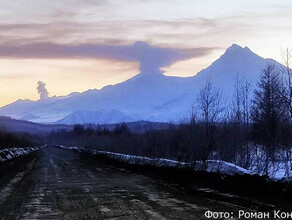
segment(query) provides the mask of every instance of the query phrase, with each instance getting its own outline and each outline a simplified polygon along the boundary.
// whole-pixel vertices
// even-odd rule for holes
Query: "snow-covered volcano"
[[[197,93],[199,89],[207,80],[211,80],[215,87],[221,90],[226,97],[231,96],[234,90],[234,85],[237,75],[239,74],[255,85],[259,77],[261,71],[269,63],[276,63],[276,61],[269,59],[265,59],[255,54],[247,47],[243,48],[234,44],[217,60],[210,66],[192,77],[176,77],[166,76],[161,73],[149,74],[145,73],[139,74],[132,78],[119,84],[106,86],[99,90],[91,90],[81,93],[73,93],[67,96],[53,97],[37,101],[25,100],[19,100],[0,109],[0,115],[9,116],[19,119],[26,119],[34,122],[47,123],[63,123],[67,124],[82,123],[107,123],[142,120],[176,122],[187,116],[195,99]]]

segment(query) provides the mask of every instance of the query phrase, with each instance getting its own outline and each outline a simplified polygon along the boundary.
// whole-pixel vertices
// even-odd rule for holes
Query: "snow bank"
[[[1,149],[0,152],[0,162],[2,162],[16,158],[22,156],[26,155],[33,152],[41,149],[45,147],[46,145],[38,147],[18,148],[11,148]]]
[[[117,153],[105,151],[91,150],[87,150],[83,148],[71,147],[60,145],[57,147],[64,149],[71,150],[75,150],[80,152],[84,151],[95,155],[99,154],[102,155],[107,155],[108,157],[122,161],[133,164],[147,165],[166,166],[172,167],[175,166],[182,166],[187,164],[185,163],[173,160],[161,158],[152,158],[139,156]]]
[[[57,146],[60,148],[70,150],[75,150],[80,152],[85,150],[84,149],[75,147],[71,147],[60,145]]]
[[[266,173],[266,166],[268,166],[268,175],[270,179],[276,180],[280,180],[284,179],[285,180],[292,181],[292,164],[291,157],[287,157],[287,155],[292,155],[292,149],[289,150],[291,151],[285,150],[280,150],[276,151],[273,160],[269,158],[268,161],[268,165],[265,164],[267,160],[265,151],[263,147],[258,145],[254,145],[256,146],[250,146],[250,162],[248,170],[253,174],[257,174],[262,176],[267,174]]]
[[[168,159],[162,158],[151,158],[147,157],[130,155],[104,151],[93,151],[93,154],[97,154],[106,155],[110,157],[111,158],[126,162],[131,164],[148,165],[153,165],[161,167],[161,166],[174,167],[180,166],[184,166],[187,164],[186,163]]]
[[[237,174],[251,174],[251,172],[245,169],[234,164],[223,161],[217,160],[208,160],[205,162],[197,161],[194,163],[188,163],[162,158],[153,158],[138,156],[123,154],[104,151],[94,151],[94,154],[100,154],[109,156],[111,158],[126,162],[131,164],[148,165],[153,165],[161,167],[188,167],[192,168],[197,171],[199,171],[203,170],[209,172],[218,172],[224,174],[232,175]]]
[[[235,164],[220,160],[208,160],[205,162],[198,161],[194,163],[194,169],[198,171],[203,170],[209,172],[216,172],[229,175],[241,174],[239,175],[248,174],[252,175],[252,172],[239,166],[235,165]]]
[[[82,152],[88,152],[86,153],[105,155],[109,157],[114,159],[132,164],[161,166],[170,167],[186,167],[194,169],[196,171],[204,171],[216,173],[220,173],[230,175],[240,174],[241,175],[245,174],[252,175],[256,174],[261,176],[265,176],[265,155],[261,147],[256,147],[254,152],[251,153],[251,163],[249,169],[245,169],[235,164],[220,160],[207,160],[206,162],[198,161],[192,163],[188,163],[162,158],[152,158],[132,155],[110,152],[106,151],[90,150],[82,148],[73,147],[69,147],[60,145],[59,147],[64,149],[75,150]],[[292,163],[283,158],[283,152],[278,152],[276,155],[276,160],[273,162],[269,161],[269,173],[268,175],[271,180],[281,180],[292,181]]]
[[[96,155],[105,155],[110,158],[125,162],[130,164],[147,165],[151,165],[161,167],[186,167],[191,168],[197,171],[218,172],[224,174],[232,175],[239,174],[252,174],[250,171],[238,166],[234,164],[223,161],[217,160],[208,160],[205,162],[198,161],[194,163],[188,163],[162,158],[153,158],[124,154],[105,151],[91,150],[83,149],[85,148],[70,147],[59,145],[59,147],[64,149],[71,150],[75,150],[81,152],[85,152],[90,153]]]

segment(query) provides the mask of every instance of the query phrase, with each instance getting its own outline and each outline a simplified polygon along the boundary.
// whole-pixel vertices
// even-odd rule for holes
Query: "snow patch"
[[[47,146],[46,145],[42,146],[36,147],[18,148],[16,147],[12,148],[8,148],[2,149],[0,151],[0,162],[2,162],[13,159],[18,157],[23,156],[38,150],[42,149]]]

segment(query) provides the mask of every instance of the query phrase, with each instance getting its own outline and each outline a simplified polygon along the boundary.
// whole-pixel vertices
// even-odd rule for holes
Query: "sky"
[[[135,0],[40,0],[2,0],[0,6],[0,107],[20,99],[38,100],[40,96],[38,87],[40,83],[48,93],[45,97],[65,95],[75,92],[81,92],[95,88],[99,89],[106,85],[119,83],[132,77],[140,72],[156,72],[158,68],[166,75],[186,77],[194,75],[202,69],[207,67],[221,55],[229,47],[234,43],[248,47],[257,54],[265,58],[271,58],[281,61],[281,48],[292,48],[292,0],[286,0],[219,0],[147,0],[143,1]]]

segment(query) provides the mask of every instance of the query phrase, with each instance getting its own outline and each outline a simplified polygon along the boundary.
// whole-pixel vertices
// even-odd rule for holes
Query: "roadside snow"
[[[46,145],[38,147],[36,147],[20,148],[14,147],[16,148],[11,148],[1,149],[0,152],[0,162],[2,162],[13,159],[17,157],[18,157],[29,154],[30,153],[41,149],[45,147]]]
[[[198,171],[200,170],[204,170],[208,172],[216,172],[224,174],[232,175],[239,174],[243,175],[244,174],[252,174],[252,172],[239,166],[235,165],[235,164],[220,160],[206,160],[208,161],[204,162],[199,161],[195,162],[194,169]]]
[[[84,150],[84,149],[79,148],[75,147],[71,147],[60,145],[57,146],[60,148],[70,150],[75,150],[80,152]]]
[[[109,157],[114,159],[132,164],[147,165],[151,165],[161,167],[188,167],[192,168],[197,171],[203,170],[209,172],[218,172],[224,174],[232,175],[239,174],[252,174],[250,171],[238,166],[234,164],[223,161],[217,160],[208,160],[205,162],[198,161],[194,163],[189,163],[173,160],[162,158],[153,158],[124,154],[105,151],[91,150],[83,149],[85,148],[70,147],[59,145],[59,147],[65,149],[69,150],[84,151],[95,155],[99,154],[100,155],[105,155]]]

